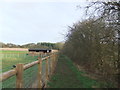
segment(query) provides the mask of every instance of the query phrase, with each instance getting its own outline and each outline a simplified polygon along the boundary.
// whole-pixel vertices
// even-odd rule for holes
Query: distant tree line
[[[49,49],[55,49],[59,50],[62,49],[64,43],[62,42],[55,43],[51,43],[43,42],[35,44],[36,43],[30,43],[22,45],[18,45],[10,43],[5,44],[5,43],[0,42],[0,46],[3,48],[36,48]]]
[[[75,23],[74,25],[69,27],[69,31],[67,35],[66,36],[66,41],[63,48],[62,52],[73,60],[74,63],[82,67],[87,71],[91,72],[102,77],[104,80],[109,82],[110,81],[115,84],[119,86],[116,87],[119,87],[120,85],[120,61],[119,52],[120,41],[119,43],[120,37],[119,39],[120,33],[120,22],[117,21],[120,21],[120,1],[118,2],[102,2],[98,1],[100,2],[91,2],[93,3],[89,5],[88,4],[87,9],[95,5],[96,5],[95,10],[101,11],[100,12],[100,16],[94,17],[94,16],[80,22]],[[114,14],[114,16],[111,16],[111,14]],[[100,7],[97,7],[98,6]]]

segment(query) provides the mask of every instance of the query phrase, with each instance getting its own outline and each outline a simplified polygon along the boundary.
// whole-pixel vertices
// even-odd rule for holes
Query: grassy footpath
[[[113,87],[113,86],[109,84],[109,85],[105,83],[92,79],[86,76],[83,76],[85,72],[82,72],[77,69],[75,65],[73,65],[73,63],[70,59],[65,56],[61,55],[59,58],[56,68],[54,75],[52,76],[50,81],[48,83],[48,87],[51,88],[100,88]]]

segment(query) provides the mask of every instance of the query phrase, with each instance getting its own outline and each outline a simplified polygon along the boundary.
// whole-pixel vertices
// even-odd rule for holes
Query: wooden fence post
[[[47,57],[46,64],[46,82],[48,79],[48,59]]]
[[[23,64],[17,64],[16,67],[17,74],[16,75],[16,88],[23,88]]]
[[[53,59],[53,72],[55,69],[55,54],[54,52]]]
[[[52,54],[51,63],[52,61],[51,65],[52,63],[51,68],[52,66],[51,71],[51,76],[53,74],[54,62],[54,54]]]
[[[42,88],[42,60],[40,58],[38,65],[38,88]]]
[[[51,56],[50,58],[51,54],[52,53],[48,53],[49,58],[48,59],[48,64],[49,74],[48,72],[49,75],[48,75],[50,79],[50,73],[51,75],[50,71],[51,73],[51,62],[50,64]]]
[[[50,54],[49,57],[50,55],[49,60],[50,60],[49,63],[50,61],[49,66],[49,71],[50,69],[49,74],[51,78],[52,72],[52,56],[50,52]]]
[[[55,53],[55,67],[53,68],[56,68],[57,60],[57,53]]]
[[[52,53],[50,56],[50,77],[52,74]]]

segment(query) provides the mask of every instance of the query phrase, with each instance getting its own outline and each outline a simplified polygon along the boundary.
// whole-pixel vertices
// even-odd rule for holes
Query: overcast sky
[[[77,8],[77,5],[85,5],[85,2],[31,2],[33,3],[27,2],[3,2],[5,3],[0,3],[0,33],[1,33],[0,37],[0,41],[5,43],[24,44],[28,43],[47,42],[57,42],[64,41],[64,35],[61,35],[66,33],[68,29],[68,26],[70,26],[74,23],[82,19],[83,17],[83,11]]]

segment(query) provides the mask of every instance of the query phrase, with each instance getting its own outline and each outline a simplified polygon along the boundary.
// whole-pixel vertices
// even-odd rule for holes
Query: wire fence
[[[2,65],[5,65],[3,66],[2,67],[2,72],[1,76],[3,77],[3,75],[2,74],[7,71],[13,69],[17,68],[16,67],[16,64],[21,63],[23,63],[24,67],[26,64],[30,64],[29,63],[37,61],[42,60],[42,61],[41,68],[41,81],[43,86],[43,82],[45,84],[47,80],[47,76],[46,78],[47,75],[50,76],[52,71],[53,71],[53,68],[55,68],[53,64],[53,66],[51,65],[55,62],[55,58],[57,61],[57,55],[54,59],[52,56],[53,55],[54,55],[54,56],[58,54],[56,53],[57,54],[53,53],[49,54],[37,53],[26,53],[18,54],[20,53],[15,54],[11,53],[13,54],[3,54],[3,58],[4,57],[2,61]],[[23,86],[21,87],[26,88],[34,88],[38,87],[39,82],[38,79],[39,75],[38,77],[38,73],[39,67],[38,69],[38,64],[36,64],[31,67],[25,70],[24,69],[23,76],[23,80],[22,82]],[[16,79],[17,79],[15,75],[7,79],[0,82],[2,84],[2,88],[16,88]],[[41,59],[46,57],[48,56],[51,56],[51,57],[49,57],[46,59],[43,60]]]
[[[38,69],[37,65],[34,66],[24,71],[23,76],[23,82],[24,86],[22,87],[27,88],[31,88],[32,84],[34,84],[35,80],[37,80],[37,75]]]
[[[44,60],[42,63],[42,82],[45,82],[46,76],[46,62]]]
[[[2,63],[2,72],[4,72],[9,70],[15,67],[16,64],[21,63],[26,64],[31,62],[37,60],[38,56],[34,56],[30,54],[24,53],[8,53],[10,54],[6,53],[1,54],[2,56],[2,61],[1,59]]]
[[[12,77],[11,77],[8,79],[2,82],[2,88],[15,88],[16,82],[16,77],[14,76]]]

